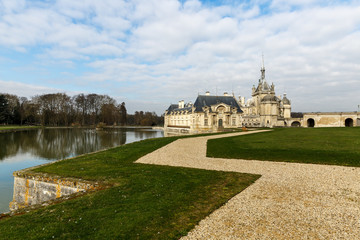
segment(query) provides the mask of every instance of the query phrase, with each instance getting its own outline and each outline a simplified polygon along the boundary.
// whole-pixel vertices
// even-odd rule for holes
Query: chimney
[[[245,97],[241,97],[241,105],[245,105]]]
[[[228,93],[226,92],[224,92],[224,96],[228,96]]]
[[[206,91],[205,95],[208,96],[210,95],[210,92],[208,91]]]
[[[184,100],[180,100],[182,101],[179,101],[178,107],[180,108],[184,108]]]

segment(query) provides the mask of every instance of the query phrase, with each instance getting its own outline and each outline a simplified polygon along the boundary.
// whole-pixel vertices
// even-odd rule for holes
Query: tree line
[[[53,94],[46,94],[34,96],[29,99],[25,97],[20,97],[10,94],[0,94],[0,124],[27,125],[58,126],[82,126],[95,125],[102,123],[109,125],[140,125],[144,126],[159,125],[163,123],[162,117],[158,117],[155,113],[145,112],[136,112],[132,115],[128,114],[125,105],[125,101],[119,104],[112,98],[107,95],[91,94],[79,94],[71,97],[64,93],[55,93]]]

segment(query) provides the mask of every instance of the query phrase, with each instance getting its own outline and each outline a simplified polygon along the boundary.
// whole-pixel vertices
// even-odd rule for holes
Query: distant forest
[[[19,97],[15,95],[7,94],[0,94],[0,124],[13,125],[31,125],[54,126],[84,126],[95,125],[102,123],[109,125],[121,125],[150,126],[163,125],[163,116],[157,116],[155,112],[150,112],[136,111],[135,114],[128,114],[125,105],[125,101],[119,104],[112,98],[107,95],[89,94],[79,94],[71,97],[63,93],[57,93],[53,94],[47,94],[34,96],[29,99],[25,97]]]

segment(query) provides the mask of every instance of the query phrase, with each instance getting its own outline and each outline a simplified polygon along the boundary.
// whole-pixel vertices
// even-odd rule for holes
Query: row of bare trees
[[[89,94],[79,94],[71,97],[63,93],[56,93],[54,94],[47,94],[35,96],[29,99],[9,94],[0,94],[0,124],[17,124],[21,125],[26,124],[34,125],[53,126],[86,125],[95,125],[102,122],[108,125],[127,125],[127,113],[125,103],[117,104],[117,101],[107,95]]]
[[[127,121],[129,125],[144,126],[163,126],[164,122],[164,116],[158,116],[155,112],[151,112],[135,111],[136,112],[132,115],[128,115],[127,118],[128,118]]]

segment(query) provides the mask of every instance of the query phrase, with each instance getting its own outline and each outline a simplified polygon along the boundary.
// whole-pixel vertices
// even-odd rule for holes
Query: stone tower
[[[291,105],[290,100],[286,97],[286,93],[284,93],[284,96],[282,100],[283,112],[283,118],[284,116],[285,120],[287,120],[291,118]]]
[[[256,109],[258,109],[258,113],[256,113],[260,115],[260,126],[265,127],[271,127],[276,125],[279,114],[279,104],[280,100],[275,95],[275,88],[274,84],[269,85],[266,80],[265,73],[264,61],[263,59],[261,70],[261,76],[259,80],[257,88],[253,89],[252,96],[255,100]]]

